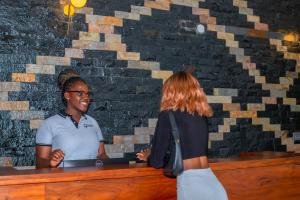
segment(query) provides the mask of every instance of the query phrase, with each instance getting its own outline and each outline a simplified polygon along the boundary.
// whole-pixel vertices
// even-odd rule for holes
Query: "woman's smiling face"
[[[87,111],[90,101],[89,89],[87,85],[83,82],[81,81],[77,81],[70,86],[68,91],[65,92],[64,96],[67,101],[67,108],[74,111],[83,113]]]

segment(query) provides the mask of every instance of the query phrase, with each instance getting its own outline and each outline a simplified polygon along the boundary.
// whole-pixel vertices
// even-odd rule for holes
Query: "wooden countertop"
[[[105,200],[112,200],[116,199],[121,200],[155,200],[159,199],[170,200],[176,200],[176,179],[171,179],[164,176],[161,169],[155,169],[144,163],[137,163],[135,164],[109,165],[100,168],[94,167],[66,168],[43,169],[17,170],[13,168],[0,168],[0,199],[45,200],[96,200],[100,199]],[[279,200],[283,199],[288,200],[300,200],[300,154],[286,153],[261,152],[259,153],[243,153],[238,157],[234,157],[223,159],[210,159],[210,166],[219,180],[224,186],[230,200]]]
[[[139,177],[140,175],[145,176],[161,175],[163,170],[151,168],[144,163],[137,163],[135,164],[117,164],[99,168],[95,167],[65,168],[42,169],[24,170],[14,170],[11,168],[0,168],[0,186],[6,185],[23,184],[58,182],[73,181],[90,180],[103,179],[122,178]],[[273,152],[263,152],[259,153],[244,153],[237,157],[222,159],[210,159],[210,166],[214,172],[218,171],[238,169],[259,167],[277,165],[294,164],[300,165],[300,154]]]

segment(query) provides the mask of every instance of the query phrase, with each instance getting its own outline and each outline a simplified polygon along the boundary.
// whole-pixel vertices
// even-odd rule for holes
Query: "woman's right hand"
[[[145,149],[140,152],[136,154],[137,158],[140,160],[147,161],[149,156],[150,156],[151,152],[151,149]]]
[[[50,162],[49,160],[50,167],[56,167],[61,163],[64,158],[64,153],[61,149],[57,149],[53,151],[52,151],[50,155]]]

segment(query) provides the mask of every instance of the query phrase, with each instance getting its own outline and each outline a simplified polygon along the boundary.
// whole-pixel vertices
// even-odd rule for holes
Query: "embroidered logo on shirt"
[[[93,124],[86,124],[85,122],[84,127],[86,127],[84,128],[93,127]]]

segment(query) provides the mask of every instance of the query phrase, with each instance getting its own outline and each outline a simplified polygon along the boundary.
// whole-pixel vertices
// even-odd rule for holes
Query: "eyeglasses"
[[[81,97],[85,96],[89,97],[93,94],[91,92],[77,91],[66,91],[68,92],[72,92],[76,94],[77,96]]]

